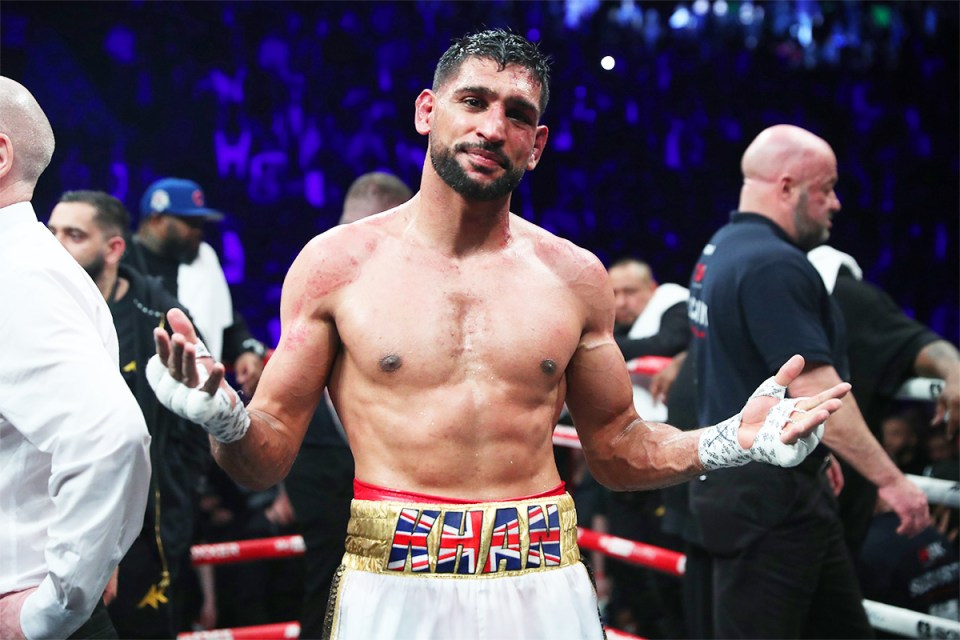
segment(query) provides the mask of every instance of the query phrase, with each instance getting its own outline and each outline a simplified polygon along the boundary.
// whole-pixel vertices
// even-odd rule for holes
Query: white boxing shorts
[[[406,640],[467,639],[486,640],[511,638],[563,640],[601,639],[605,636],[599,618],[596,591],[576,545],[576,514],[572,497],[560,487],[558,493],[516,500],[482,503],[468,503],[382,489],[356,482],[344,558],[333,582],[326,618],[325,636],[338,640],[402,639]]]

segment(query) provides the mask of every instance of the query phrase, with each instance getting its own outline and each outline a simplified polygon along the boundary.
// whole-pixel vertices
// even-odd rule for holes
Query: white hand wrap
[[[159,356],[155,355],[147,363],[146,376],[159,401],[172,412],[203,427],[207,432],[220,442],[227,443],[237,441],[245,435],[250,425],[250,418],[242,402],[237,399],[234,403],[224,388],[218,388],[216,394],[211,395],[197,388],[191,388],[171,376],[166,366],[160,361]],[[199,382],[198,387],[209,377],[204,367],[198,367]],[[198,344],[198,356],[201,351]]]
[[[751,461],[758,461],[782,467],[792,467],[800,464],[819,443],[825,429],[823,422],[810,434],[791,444],[784,444],[779,437],[784,423],[793,422],[790,416],[794,411],[803,412],[795,407],[797,399],[784,399],[786,388],[780,385],[771,377],[760,385],[751,397],[768,396],[781,399],[769,411],[750,449],[745,449],[740,446],[737,436],[742,419],[742,412],[714,426],[705,429],[698,446],[701,462],[707,470],[744,465]]]
[[[195,349],[195,355],[196,359],[198,359],[206,357],[213,358],[212,354],[202,341],[198,341],[194,343]],[[200,372],[206,372],[200,368]]]

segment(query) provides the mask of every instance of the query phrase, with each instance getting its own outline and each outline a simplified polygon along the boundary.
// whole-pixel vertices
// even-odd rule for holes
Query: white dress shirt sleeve
[[[0,421],[14,426],[2,459],[15,467],[0,470],[16,492],[34,491],[28,496],[20,495],[19,507],[36,513],[16,521],[14,534],[18,549],[36,548],[39,566],[47,565],[37,591],[25,600],[19,621],[27,638],[66,638],[90,616],[111,574],[142,528],[150,476],[149,446],[150,438],[139,406],[120,375],[116,360],[116,339],[113,333],[113,355],[107,351],[100,308],[91,307],[88,289],[78,288],[72,274],[63,269],[31,270],[18,274],[0,274],[4,297],[0,331]],[[21,565],[31,553],[24,553],[15,562]]]

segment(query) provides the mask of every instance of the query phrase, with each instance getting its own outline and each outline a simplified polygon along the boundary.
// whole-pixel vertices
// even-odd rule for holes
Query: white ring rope
[[[956,481],[908,474],[907,478],[920,488],[927,496],[929,502],[935,504],[942,504],[952,508],[960,508],[960,484]]]
[[[895,394],[895,398],[901,400],[916,400],[935,401],[941,394],[945,386],[945,380],[934,378],[917,377],[906,380]]]
[[[960,638],[960,622],[921,613],[869,600],[862,600],[870,623],[873,628],[912,638],[935,638],[956,639]]]
[[[915,377],[905,381],[897,391],[894,397],[899,400],[935,401],[941,394],[945,385],[945,381],[939,378]],[[646,376],[652,376],[658,373],[671,362],[671,358],[656,356],[642,356],[626,362],[629,373],[637,375]]]

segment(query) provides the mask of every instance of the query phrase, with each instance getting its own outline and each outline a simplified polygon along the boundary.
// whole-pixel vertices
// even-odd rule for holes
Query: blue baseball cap
[[[218,221],[223,219],[224,213],[205,207],[205,200],[203,191],[197,183],[190,180],[172,177],[157,180],[148,187],[141,200],[140,211],[143,216],[158,214],[171,215],[181,217],[193,217],[202,218],[206,221]]]

